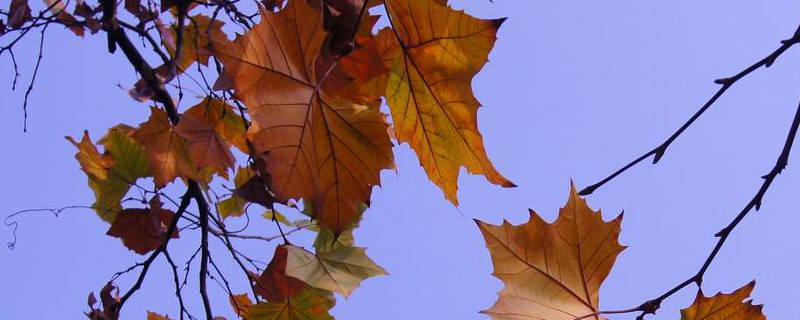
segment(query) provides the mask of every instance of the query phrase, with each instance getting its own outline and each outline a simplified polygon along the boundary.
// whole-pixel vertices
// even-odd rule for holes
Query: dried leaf
[[[229,295],[229,301],[234,311],[239,317],[243,317],[254,303],[248,298],[247,294],[240,294],[238,295]]]
[[[325,77],[314,72],[314,63],[326,36],[322,26],[322,10],[302,0],[292,0],[278,13],[262,11],[262,21],[251,30],[236,39],[231,45],[223,46],[216,54],[225,66],[225,79],[232,80],[236,96],[248,106],[253,121],[247,134],[258,155],[264,158],[271,180],[269,188],[281,202],[291,199],[307,198],[316,204],[315,219],[328,226],[337,234],[347,227],[356,214],[358,203],[368,203],[372,187],[379,184],[381,169],[393,168],[392,144],[386,131],[387,125],[380,112],[346,102],[333,100],[320,91],[317,83]]]
[[[232,106],[228,104],[222,99],[218,98],[206,97],[203,101],[187,110],[185,113],[193,116],[204,121],[205,123],[214,128],[217,134],[226,142],[236,147],[244,153],[249,153],[245,136],[245,125],[241,115],[235,111]]]
[[[273,257],[267,267],[260,276],[256,279],[255,290],[257,294],[269,302],[284,302],[295,297],[307,287],[303,281],[286,275],[287,257],[288,252],[285,246],[278,246],[275,250]]]
[[[507,320],[523,318],[557,320],[571,320],[598,311],[600,285],[610,272],[618,254],[626,248],[618,243],[622,214],[610,222],[603,222],[600,211],[591,210],[584,199],[579,197],[573,185],[567,204],[561,209],[555,223],[549,224],[531,210],[529,222],[515,227],[507,222],[497,226],[476,220],[491,254],[494,267],[494,275],[502,280],[505,285],[496,303],[489,309],[481,312],[490,316],[495,320]]]
[[[334,306],[335,302],[332,296],[325,296],[320,294],[318,290],[307,289],[294,298],[287,301],[276,303],[277,302],[259,303],[251,306],[243,318],[245,320],[333,320],[333,317],[327,312]]]
[[[120,238],[125,246],[137,253],[143,255],[158,248],[164,241],[170,224],[173,218],[174,214],[171,210],[161,208],[161,203],[159,197],[155,196],[151,200],[149,209],[123,209],[117,216],[114,222],[108,230],[107,235]],[[176,229],[171,238],[178,238],[178,233]]]
[[[28,0],[11,0],[8,13],[8,25],[11,29],[15,29],[19,28],[26,22],[32,19],[30,7],[28,5]]]
[[[172,320],[172,319],[166,316],[162,316],[154,312],[147,311],[147,320]]]
[[[151,108],[151,115],[147,122],[142,123],[137,131],[133,134],[133,138],[137,140],[143,147],[148,159],[150,170],[154,179],[155,185],[160,188],[171,182],[177,177],[192,178],[198,176],[191,160],[191,155],[188,149],[187,142],[174,129],[171,124],[165,111],[155,108]]]
[[[75,157],[81,165],[81,169],[87,173],[87,175],[92,175],[101,180],[107,179],[108,171],[114,163],[112,157],[103,157],[97,150],[96,146],[91,141],[89,137],[88,131],[84,131],[83,137],[80,143],[78,143],[70,136],[64,137],[79,149],[79,151]]]
[[[394,28],[399,50],[391,50],[394,55],[391,63],[386,96],[391,111],[396,137],[401,142],[407,142],[414,149],[430,179],[443,190],[447,199],[457,205],[457,183],[460,167],[465,167],[471,174],[482,174],[492,183],[507,187],[516,186],[498,172],[488,158],[477,125],[477,112],[479,104],[472,92],[471,80],[488,60],[488,55],[496,39],[496,33],[504,19],[488,20],[478,19],[429,0],[386,0],[385,4]]]
[[[229,146],[217,133],[212,126],[210,126],[204,121],[190,114],[183,114],[175,129],[176,132],[187,141],[191,160],[195,164],[195,169],[199,172],[207,168],[223,177],[227,179],[228,175],[228,169],[232,169],[235,162]]]
[[[693,304],[688,308],[681,310],[681,320],[767,320],[762,311],[763,305],[753,305],[751,300],[748,299],[755,285],[755,281],[753,281],[729,294],[719,293],[712,297],[706,297],[699,291]]]

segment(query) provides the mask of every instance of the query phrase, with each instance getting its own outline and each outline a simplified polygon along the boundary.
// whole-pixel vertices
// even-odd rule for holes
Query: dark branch
[[[586,196],[592,193],[597,189],[627,170],[650,156],[654,156],[653,161],[653,165],[659,161],[673,141],[676,139],[687,129],[705,112],[735,83],[757,69],[771,66],[778,57],[795,44],[800,42],[800,25],[790,39],[781,41],[781,46],[766,57],[762,59],[731,77],[727,78],[715,79],[715,83],[722,85],[714,95],[693,115],[683,125],[661,144],[627,164],[607,177],[600,181],[581,190],[578,194]]]

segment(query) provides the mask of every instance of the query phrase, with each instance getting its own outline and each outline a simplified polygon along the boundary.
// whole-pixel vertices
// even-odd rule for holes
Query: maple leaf
[[[602,220],[601,212],[591,210],[584,199],[579,198],[573,184],[567,204],[561,209],[555,223],[549,224],[531,209],[529,222],[515,227],[506,221],[501,225],[492,225],[475,220],[486,242],[487,247],[491,254],[494,267],[494,275],[502,280],[506,286],[498,293],[499,299],[491,308],[482,312],[497,320],[529,318],[555,320],[570,320],[598,311],[600,285],[610,272],[618,254],[626,248],[618,243],[622,214],[607,223]]]
[[[319,84],[326,76],[314,73],[314,62],[326,36],[322,26],[322,10],[302,0],[292,0],[278,13],[263,11],[261,22],[229,45],[223,46],[216,54],[225,66],[223,81],[230,80],[234,87],[236,96],[248,106],[252,122],[247,134],[258,155],[264,158],[271,181],[269,187],[280,201],[303,198],[311,200],[317,210],[313,217],[339,234],[356,215],[358,203],[369,203],[372,187],[380,183],[380,170],[394,167],[392,144],[388,137],[386,122],[382,114],[369,108],[342,101],[336,101],[319,90]]]
[[[28,0],[11,0],[8,11],[8,25],[11,29],[15,29],[20,28],[23,24],[32,19],[31,12],[30,8],[28,4]]]
[[[125,246],[131,250],[139,254],[145,254],[158,248],[164,241],[168,228],[172,221],[174,214],[171,210],[161,208],[161,204],[159,196],[155,195],[150,202],[150,208],[146,209],[131,208],[121,210],[106,234],[110,236],[121,238]],[[174,239],[179,237],[177,230],[170,236]]]
[[[184,34],[182,52],[177,64],[179,72],[183,72],[195,61],[204,66],[208,66],[208,61],[211,55],[211,50],[208,49],[211,44],[218,43],[223,43],[227,41],[227,37],[222,30],[224,22],[199,14],[189,17],[184,28]],[[177,24],[169,29],[173,39],[177,39]],[[174,57],[176,47],[167,45],[168,52]]]
[[[88,131],[84,131],[83,137],[80,143],[76,142],[71,136],[64,137],[80,150],[75,157],[79,162],[82,170],[100,180],[105,180],[108,176],[108,170],[113,164],[113,159],[109,157],[103,157],[98,151],[95,145],[91,141],[89,137]]]
[[[210,126],[204,121],[190,114],[183,114],[175,129],[178,134],[186,140],[188,149],[191,156],[191,161],[195,166],[197,172],[208,170],[226,178],[228,169],[232,169],[235,162],[229,146],[217,133],[214,127]]]
[[[693,304],[688,308],[681,310],[681,320],[767,320],[762,311],[763,305],[753,305],[752,300],[742,301],[749,297],[755,285],[755,281],[753,281],[729,294],[719,293],[712,297],[705,297],[701,291],[699,291]]]
[[[256,280],[255,292],[269,302],[284,302],[295,297],[307,287],[303,281],[286,275],[286,271],[288,252],[286,246],[278,246],[275,250],[273,257],[267,267]]]
[[[186,140],[177,133],[172,126],[165,111],[157,108],[151,107],[151,115],[147,122],[140,124],[140,128],[133,134],[133,138],[137,140],[143,147],[147,156],[151,173],[154,179],[155,185],[160,188],[173,181],[176,177],[193,178],[197,176],[195,169],[191,161],[191,155],[188,149]]]
[[[98,143],[104,145],[105,151],[101,156],[96,148],[91,142],[86,131],[81,142],[77,143],[70,137],[65,137],[79,149],[76,156],[82,168],[87,174],[89,187],[93,190],[96,200],[92,206],[95,211],[104,221],[112,223],[121,208],[120,202],[136,179],[148,176],[147,161],[139,144],[130,137],[131,128],[124,126],[115,126],[110,129],[107,135],[100,139]]]
[[[154,312],[147,311],[147,320],[172,320],[172,319],[166,316],[163,316]]]
[[[101,304],[103,309],[102,310],[94,308],[94,306],[97,302],[93,292],[88,295],[88,304],[90,308],[90,313],[84,313],[90,320],[119,320],[118,308],[120,301],[118,288],[112,283],[108,282],[100,291]]]
[[[488,158],[477,125],[477,110],[480,105],[472,93],[471,80],[488,60],[488,55],[495,42],[497,30],[505,19],[488,20],[478,19],[430,0],[386,0],[385,4],[396,39],[397,50],[389,50],[395,54],[391,62],[386,95],[391,112],[396,136],[400,142],[407,142],[415,151],[430,180],[443,190],[447,199],[457,205],[457,180],[460,167],[464,166],[471,174],[482,174],[492,183],[507,187],[516,186],[498,172]]]
[[[328,312],[335,304],[334,298],[329,294],[325,294],[318,290],[306,289],[295,297],[282,302],[261,302],[248,307],[247,311],[243,317],[244,320],[332,320],[333,318]]]
[[[329,252],[318,252],[316,255],[302,248],[291,245],[284,245],[288,252],[286,271],[286,275],[302,280],[311,287],[338,292],[346,297],[367,278],[378,275],[389,275],[386,271],[375,263],[367,256],[364,248],[356,247],[341,247]]]
[[[206,97],[204,100],[187,110],[185,114],[191,115],[203,121],[208,125],[213,127],[217,134],[226,142],[234,146],[244,153],[249,153],[245,136],[245,125],[241,116],[235,112],[232,106],[228,104],[222,99],[218,98]]]
[[[239,317],[243,317],[254,303],[248,298],[247,294],[240,294],[238,295],[229,295],[229,301],[234,311]]]

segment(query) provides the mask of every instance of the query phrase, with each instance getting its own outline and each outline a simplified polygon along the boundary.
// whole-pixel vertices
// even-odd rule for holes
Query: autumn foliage
[[[206,319],[222,319],[210,306],[209,299],[229,300],[233,313],[244,320],[330,319],[336,293],[346,298],[369,277],[389,274],[356,245],[352,232],[368,209],[373,188],[381,185],[381,171],[395,170],[394,145],[405,143],[411,147],[428,177],[454,205],[458,205],[457,184],[461,167],[497,186],[514,187],[491,163],[478,128],[479,101],[473,94],[472,79],[484,67],[504,19],[481,19],[449,7],[446,0],[261,0],[249,15],[235,1],[213,0],[110,1],[66,3],[50,0],[40,14],[33,14],[27,0],[12,0],[0,23],[0,35],[29,31],[46,24],[60,24],[79,36],[107,36],[109,53],[122,53],[141,77],[127,93],[149,111],[147,119],[132,119],[101,132],[84,132],[80,138],[66,137],[77,149],[75,157],[96,199],[91,208],[109,225],[106,234],[146,260],[128,269],[140,272],[134,286],[123,291],[111,281],[99,290],[100,301],[90,292],[86,317],[95,320],[118,320],[122,306],[141,286],[153,261],[162,255],[172,267],[179,304],[178,315],[146,310],[147,320],[198,318],[185,305],[168,244],[188,232],[199,231],[199,287]],[[600,310],[600,287],[625,247],[618,242],[623,214],[607,222],[591,208],[572,185],[567,202],[551,224],[531,209],[528,223],[495,225],[475,220],[491,255],[495,276],[505,284],[495,304],[481,312],[496,320],[529,319],[604,319],[607,314],[632,312],[653,313],[670,293],[629,310],[609,311]],[[694,304],[681,311],[681,319],[765,319],[760,307],[746,300],[755,286],[754,281],[730,293],[707,297],[699,290]],[[227,297],[208,297],[205,284],[212,255],[207,246],[210,236],[223,243],[246,277],[251,292],[227,292]],[[226,228],[226,219],[240,219],[257,206],[279,234],[246,234]],[[282,242],[261,266],[235,248],[230,238]],[[203,79],[202,96],[184,96],[180,80],[196,70]],[[313,244],[291,242],[291,233],[303,230],[317,233]],[[278,208],[299,211],[308,218],[290,221]],[[149,50],[162,59],[153,68],[140,51]],[[701,281],[705,269],[674,290]],[[168,186],[185,191],[179,199],[167,194]],[[212,186],[224,185],[228,192],[214,197]],[[144,46],[128,38],[131,33],[139,37]],[[194,201],[199,212],[186,211]]]

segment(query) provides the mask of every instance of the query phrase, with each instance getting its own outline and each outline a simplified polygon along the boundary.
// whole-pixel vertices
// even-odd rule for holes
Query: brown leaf
[[[166,316],[163,316],[154,312],[147,311],[147,320],[172,320],[172,319]]]
[[[204,121],[190,114],[183,114],[175,129],[176,132],[187,141],[189,153],[197,171],[200,172],[207,168],[223,177],[228,178],[228,169],[232,169],[235,161],[230,151],[230,147],[217,133],[212,126],[210,126]]]
[[[118,213],[116,218],[107,232],[109,236],[121,238],[125,246],[137,253],[143,255],[158,248],[164,241],[169,227],[173,218],[174,214],[171,210],[161,208],[161,203],[158,196],[154,196],[151,200],[149,209],[124,209]],[[172,238],[178,238],[178,231],[176,230],[172,233]]]
[[[206,97],[203,101],[187,110],[185,113],[193,116],[203,121],[208,125],[214,128],[218,135],[226,142],[236,147],[245,154],[250,154],[245,137],[245,124],[240,114],[234,111],[233,107],[220,98]]]
[[[598,311],[600,285],[610,272],[618,254],[626,248],[618,243],[622,214],[608,222],[603,222],[600,211],[591,210],[584,199],[579,197],[573,185],[567,204],[561,209],[555,223],[549,224],[531,209],[529,222],[515,227],[506,221],[501,225],[495,226],[476,220],[491,254],[494,267],[494,275],[502,280],[505,285],[496,303],[489,309],[482,312],[496,320],[527,319],[572,320]]]
[[[212,44],[217,43],[221,44],[227,42],[227,37],[222,30],[224,22],[217,20],[213,20],[209,17],[198,14],[188,18],[184,30],[183,50],[180,59],[177,61],[180,72],[184,72],[195,60],[206,67],[211,54],[209,48]],[[177,26],[169,28],[171,37],[177,40]],[[171,55],[175,56],[175,48],[167,47]]]
[[[32,19],[30,7],[28,5],[28,0],[11,0],[8,13],[8,25],[11,29],[15,29],[19,28],[26,22]]]
[[[119,320],[118,307],[120,301],[118,288],[112,283],[108,282],[100,292],[102,310],[94,308],[94,304],[97,302],[93,292],[88,296],[88,302],[90,309],[90,313],[83,313],[91,320]],[[113,291],[117,291],[116,292],[112,294]]]
[[[269,302],[284,302],[295,297],[307,287],[304,282],[295,278],[287,276],[285,272],[286,270],[288,252],[285,246],[277,246],[272,259],[264,271],[257,279],[255,283],[256,293]]]
[[[315,204],[314,218],[331,228],[337,234],[347,227],[356,215],[358,203],[368,203],[372,187],[380,183],[380,170],[394,167],[394,161],[383,115],[366,107],[333,99],[319,90],[318,82],[326,80],[314,71],[314,64],[326,35],[322,27],[322,10],[303,0],[292,0],[278,13],[262,11],[262,22],[230,44],[220,48],[216,55],[224,63],[226,77],[232,81],[236,96],[247,105],[253,121],[247,133],[258,155],[264,158],[271,180],[270,188],[281,202],[291,199],[305,198]]]
[[[256,203],[268,208],[272,208],[275,201],[274,197],[269,191],[267,187],[267,183],[265,183],[263,178],[259,176],[252,176],[249,180],[239,187],[234,190],[233,195],[241,198],[248,202]]]
[[[701,291],[699,291],[693,304],[688,308],[681,310],[681,320],[767,320],[762,311],[763,305],[753,305],[751,300],[748,299],[755,285],[755,281],[753,281],[729,294],[719,293],[712,297],[705,297]]]
[[[191,161],[191,155],[188,149],[187,142],[174,129],[171,124],[165,111],[157,108],[151,108],[151,115],[147,122],[142,123],[137,131],[133,134],[133,138],[141,144],[147,156],[151,174],[154,178],[155,185],[160,188],[173,181],[176,177],[193,178],[197,176],[196,171]]]
[[[487,20],[479,19],[428,0],[386,0],[385,5],[392,24],[398,50],[390,50],[394,54],[390,64],[390,73],[386,90],[387,101],[391,111],[396,137],[401,142],[407,142],[415,151],[430,180],[443,190],[447,199],[457,205],[457,182],[460,168],[465,167],[471,174],[482,174],[492,183],[507,187],[516,186],[498,172],[488,158],[477,124],[477,111],[480,104],[474,96],[471,85],[472,79],[488,60],[488,55],[495,42],[497,30],[505,19]]]

